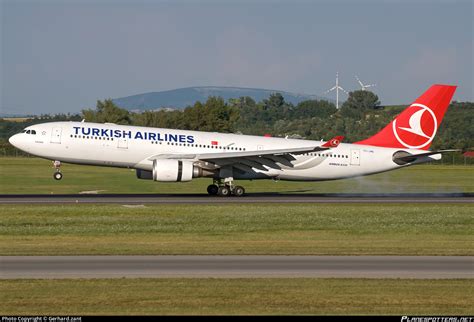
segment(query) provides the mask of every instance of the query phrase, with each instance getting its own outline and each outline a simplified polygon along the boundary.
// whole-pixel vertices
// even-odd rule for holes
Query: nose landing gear
[[[53,173],[53,178],[56,180],[61,180],[63,176],[60,170],[61,162],[57,160],[53,162],[53,166],[55,170],[54,175]]]
[[[59,172],[55,172],[53,175],[54,179],[57,180],[61,180],[63,175],[62,174],[62,173],[58,171]]]

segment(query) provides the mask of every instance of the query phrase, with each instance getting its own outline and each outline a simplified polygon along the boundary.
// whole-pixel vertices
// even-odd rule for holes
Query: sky
[[[408,104],[435,82],[459,85],[454,100],[473,101],[473,38],[474,2],[470,0],[354,1],[249,0],[235,1],[158,1],[94,0],[50,1],[0,0],[1,34],[0,113],[27,114],[78,112],[82,109],[95,107],[96,100],[194,86],[230,86],[264,88],[319,95],[333,86],[338,71],[340,84],[347,90],[358,90],[355,74],[364,82],[377,84],[374,90],[383,104]],[[327,97],[335,98],[334,92]]]

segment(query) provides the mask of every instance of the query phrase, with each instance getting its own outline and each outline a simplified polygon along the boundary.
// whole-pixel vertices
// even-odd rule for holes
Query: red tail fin
[[[457,86],[443,85],[433,85],[411,105],[400,114],[389,124],[379,132],[373,136],[365,140],[355,143],[360,144],[384,147],[420,149],[428,150],[434,138]]]

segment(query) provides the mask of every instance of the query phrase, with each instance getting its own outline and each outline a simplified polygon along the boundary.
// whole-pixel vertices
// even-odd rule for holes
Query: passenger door
[[[56,127],[52,129],[51,138],[50,142],[53,143],[60,144],[61,142],[61,136],[62,128]]]
[[[352,150],[351,151],[351,165],[354,165],[359,166],[360,164],[360,150],[356,149]]]

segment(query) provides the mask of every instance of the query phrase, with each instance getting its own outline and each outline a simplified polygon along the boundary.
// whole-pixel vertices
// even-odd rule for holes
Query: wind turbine
[[[361,87],[362,92],[363,91],[367,90],[365,89],[368,88],[376,86],[376,84],[374,84],[364,85],[358,77],[359,76],[355,76],[357,80]]]
[[[334,90],[336,90],[336,108],[339,109],[339,90],[342,90],[344,93],[349,94],[347,91],[340,86],[339,87],[338,78],[338,71],[336,74],[336,82],[335,86],[323,93],[326,94]]]

